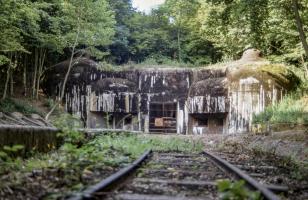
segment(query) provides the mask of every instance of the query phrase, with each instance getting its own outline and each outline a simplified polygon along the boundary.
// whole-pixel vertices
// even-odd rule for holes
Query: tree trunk
[[[9,63],[7,71],[6,80],[4,87],[4,92],[3,93],[2,100],[4,100],[7,96],[7,91],[10,77],[11,65],[10,63]]]
[[[39,60],[38,64],[39,64],[37,76],[36,92],[36,96],[35,94],[36,99],[38,99],[38,96],[40,87],[40,83],[43,70],[43,68],[45,60],[46,50],[44,49],[40,49],[40,59],[37,60]]]
[[[23,73],[23,83],[24,89],[23,96],[27,96],[27,60],[28,56],[25,54],[24,60],[24,64],[23,68],[24,66]]]
[[[18,63],[19,55],[17,53],[13,53],[12,56],[10,64],[11,64],[10,77],[10,96],[13,96],[14,92],[14,78],[13,73],[15,68],[16,70]],[[14,58],[14,62],[13,60]]]
[[[304,33],[302,21],[299,13],[298,2],[298,0],[292,0],[293,9],[295,16],[296,23],[299,34],[300,39],[302,43],[303,47],[305,51],[306,57],[308,57],[308,44],[307,44],[305,32]]]
[[[179,62],[180,64],[182,60],[181,53],[181,48],[180,33],[180,28],[178,28],[178,29],[177,33],[178,31],[177,35],[178,45],[178,50]]]
[[[307,66],[308,63],[305,63],[305,59],[303,54],[301,54],[301,63],[304,67],[305,73],[304,74],[304,78],[307,79],[308,77],[308,64]]]
[[[13,72],[14,71],[10,70],[10,96],[12,97],[14,93],[14,85]]]
[[[7,95],[7,92],[9,84],[10,77],[11,73],[12,63],[12,54],[10,54],[10,58],[9,58],[10,60],[8,65],[6,79],[4,87],[4,91],[2,96],[2,100],[6,99]]]
[[[35,48],[34,53],[34,72],[33,76],[32,91],[32,98],[35,98],[36,90],[36,79],[37,75],[38,61],[38,52],[37,48]]]
[[[75,49],[78,43],[80,31],[80,24],[78,24],[78,26],[76,36],[74,43],[72,47],[72,51],[69,64],[68,69],[65,76],[62,86],[62,90],[60,92],[60,96],[58,100],[47,115],[46,114],[45,120],[48,121],[49,117],[54,111],[58,105],[62,102],[64,96],[66,85],[71,69],[73,66],[73,62],[75,51]]]

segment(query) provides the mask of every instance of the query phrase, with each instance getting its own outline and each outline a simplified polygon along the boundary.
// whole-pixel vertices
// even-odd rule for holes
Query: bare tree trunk
[[[13,96],[14,94],[14,78],[13,76],[14,68],[15,70],[18,64],[19,55],[16,53],[15,52],[12,56],[12,61],[14,57],[14,61],[9,62],[11,63],[10,78],[10,96]]]
[[[35,48],[34,55],[34,72],[33,76],[32,91],[32,98],[35,98],[36,90],[36,79],[37,75],[38,61],[38,50],[39,49]]]
[[[7,91],[10,77],[11,65],[10,63],[8,66],[6,78],[6,80],[4,88],[3,97],[2,95],[2,100],[4,100],[7,96]]]
[[[45,119],[47,122],[50,116],[54,111],[58,105],[62,102],[65,92],[66,85],[71,69],[73,66],[73,61],[76,47],[78,43],[80,31],[80,26],[78,23],[78,26],[76,36],[74,43],[72,47],[72,51],[69,64],[68,69],[65,76],[62,86],[62,90],[60,92],[60,98],[58,100],[47,115],[46,115]]]
[[[14,71],[10,70],[10,96],[12,97],[14,93],[14,83],[13,76],[13,72]]]
[[[179,62],[180,64],[182,60],[181,53],[181,48],[180,33],[180,28],[178,28],[177,38],[178,42],[177,40],[178,44],[178,50]]]
[[[296,23],[299,34],[300,39],[302,43],[303,47],[305,51],[306,56],[308,57],[308,44],[307,44],[305,32],[304,33],[302,21],[299,13],[298,2],[298,0],[292,0],[293,9],[295,16]]]
[[[23,80],[24,92],[23,96],[27,96],[27,59],[28,57],[26,53],[24,59],[24,64],[23,68],[24,66],[23,73]]]
[[[183,62],[182,61],[182,56],[181,41],[181,29],[182,25],[181,16],[181,9],[178,14],[179,16],[179,20],[180,18],[179,22],[177,29],[177,37],[178,49],[179,63]]]
[[[39,64],[37,76],[36,94],[36,99],[38,99],[38,96],[40,87],[40,83],[43,70],[43,68],[45,60],[46,50],[44,49],[40,49],[40,58],[38,64]]]
[[[8,66],[6,78],[6,81],[4,87],[4,91],[2,96],[2,100],[6,99],[7,95],[7,92],[10,78],[12,63],[12,54],[10,54],[10,60]]]

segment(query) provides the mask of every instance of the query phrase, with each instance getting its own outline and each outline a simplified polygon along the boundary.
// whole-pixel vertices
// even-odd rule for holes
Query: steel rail
[[[250,188],[260,191],[263,196],[268,200],[279,200],[281,199],[263,185],[262,185],[257,181],[241,170],[228,162],[227,161],[216,156],[208,152],[204,151],[203,153],[208,157],[211,159],[218,165],[231,173],[235,174],[238,178],[243,179],[244,179],[246,183]]]
[[[95,193],[99,192],[100,191],[107,191],[115,185],[120,181],[127,177],[132,173],[136,171],[147,158],[152,154],[152,150],[147,150],[144,154],[128,166],[111,175],[97,184],[93,186],[90,187],[80,194],[69,199],[72,200],[80,200],[91,199],[95,199],[94,197]]]

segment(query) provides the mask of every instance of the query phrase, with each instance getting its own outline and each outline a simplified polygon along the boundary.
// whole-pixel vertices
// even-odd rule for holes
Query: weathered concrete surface
[[[88,128],[108,128],[150,132],[176,132],[182,134],[192,133],[196,134],[215,133],[234,133],[251,131],[253,114],[263,111],[266,106],[278,102],[298,81],[294,74],[281,65],[273,65],[258,56],[260,52],[253,50],[244,53],[243,59],[219,66],[211,66],[204,68],[187,69],[171,68],[127,68],[115,71],[99,70],[98,64],[88,59],[81,59],[72,70],[66,89],[65,102],[66,110],[79,116]],[[51,95],[58,95],[67,66],[67,60],[55,66],[48,74],[45,85],[45,92]]]
[[[57,137],[58,129],[54,127],[37,114],[33,114],[26,116],[21,113],[17,112],[9,113],[4,113],[0,112],[0,150],[4,146],[20,145],[24,145],[26,151],[36,150],[45,152],[52,149],[52,148],[56,147],[59,141]]]

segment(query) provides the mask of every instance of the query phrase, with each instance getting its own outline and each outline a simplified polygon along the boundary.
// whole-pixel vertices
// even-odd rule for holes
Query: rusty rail
[[[253,189],[261,192],[262,196],[264,196],[265,199],[270,200],[279,200],[281,199],[277,196],[267,188],[266,187],[262,185],[257,181],[241,170],[223,159],[219,158],[219,157],[212,154],[208,152],[204,151],[203,153],[208,157],[214,161],[215,163],[229,172],[236,175],[238,177],[237,178],[245,180],[246,185]]]
[[[109,190],[122,180],[124,179],[137,170],[140,165],[152,154],[152,150],[147,150],[144,154],[131,164],[128,166],[115,173],[103,180],[97,184],[88,188],[82,193],[71,198],[69,199],[72,200],[79,200],[90,199],[94,199],[94,194],[100,191],[105,191]]]
[[[137,160],[130,165],[126,167],[105,179],[99,183],[89,188],[83,192],[69,199],[72,200],[76,200],[95,199],[95,193],[104,192],[109,192],[124,180],[137,170],[144,161],[152,154],[152,150],[148,150]],[[221,169],[223,169],[234,175],[240,179],[244,179],[247,186],[252,189],[260,192],[263,197],[268,200],[281,200],[265,186],[260,184],[259,182],[252,178],[244,172],[228,162],[210,153],[203,151],[204,155],[209,158]]]

